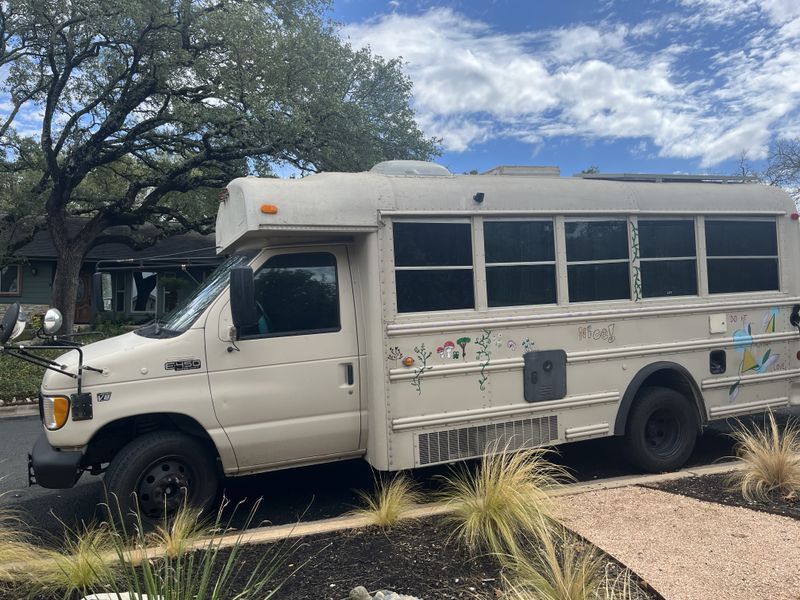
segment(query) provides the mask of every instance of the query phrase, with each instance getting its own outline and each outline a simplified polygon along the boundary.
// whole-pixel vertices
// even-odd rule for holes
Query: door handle
[[[344,365],[345,369],[345,380],[346,384],[352,386],[354,383],[354,369],[352,363],[347,363]]]

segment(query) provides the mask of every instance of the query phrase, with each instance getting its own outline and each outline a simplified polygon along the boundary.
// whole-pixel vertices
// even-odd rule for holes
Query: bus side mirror
[[[103,313],[111,310],[112,288],[111,273],[94,272],[92,282],[92,302],[94,309],[97,313]]]
[[[255,298],[254,276],[251,267],[236,267],[231,270],[230,275],[230,300],[233,324],[236,328],[237,332],[249,326],[257,324],[258,320],[258,315]]]

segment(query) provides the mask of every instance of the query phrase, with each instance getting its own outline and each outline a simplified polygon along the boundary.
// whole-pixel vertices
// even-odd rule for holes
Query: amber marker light
[[[260,208],[260,211],[264,214],[277,214],[278,210],[277,206],[273,204],[262,204]]]
[[[66,422],[69,412],[69,398],[62,396],[49,397],[45,396],[43,399],[43,423],[48,430],[56,430],[62,428]]]
[[[414,360],[412,357],[408,356],[404,358],[402,362],[404,366],[409,367],[410,367],[414,364]]]

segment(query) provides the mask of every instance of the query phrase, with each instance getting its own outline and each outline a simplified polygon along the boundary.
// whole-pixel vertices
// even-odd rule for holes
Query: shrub
[[[422,496],[413,483],[406,475],[399,474],[387,481],[383,477],[375,479],[375,489],[372,494],[361,491],[356,492],[366,506],[351,512],[357,516],[366,517],[373,524],[385,528],[395,525],[399,520],[402,514],[421,501]]]
[[[516,554],[519,536],[537,535],[554,519],[555,507],[548,491],[569,477],[565,470],[547,460],[548,450],[534,449],[515,452],[504,450],[497,453],[484,455],[474,471],[462,465],[451,475],[444,477],[444,485],[439,495],[453,509],[444,517],[455,525],[454,536],[474,553],[484,550],[497,554]]]
[[[781,433],[771,410],[764,426],[749,429],[740,423],[735,431],[731,434],[736,442],[735,452],[743,464],[743,468],[732,475],[731,482],[747,501],[770,501],[776,494],[785,495],[800,492],[800,430],[796,422],[789,422]]]

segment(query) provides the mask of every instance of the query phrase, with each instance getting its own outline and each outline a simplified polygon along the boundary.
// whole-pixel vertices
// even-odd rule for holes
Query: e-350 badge
[[[201,361],[198,359],[186,359],[180,360],[170,361],[166,362],[164,366],[165,370],[181,371],[199,369],[201,368]]]

